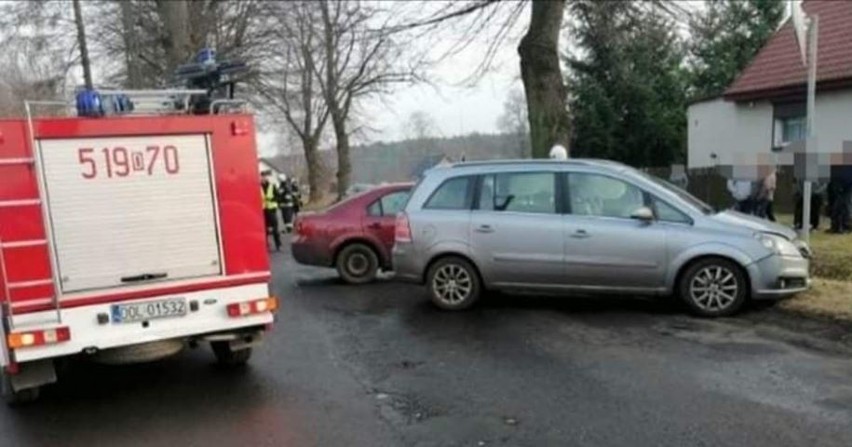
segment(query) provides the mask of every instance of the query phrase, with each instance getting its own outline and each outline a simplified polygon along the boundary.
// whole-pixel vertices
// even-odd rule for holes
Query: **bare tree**
[[[437,133],[437,125],[433,117],[421,109],[410,114],[405,125],[405,131],[408,138],[422,140],[435,137]]]
[[[0,56],[0,116],[20,116],[24,113],[23,102],[27,99],[54,99],[65,91],[71,70],[78,62],[79,54],[76,49],[73,13],[65,2],[47,1],[43,2],[12,2],[0,3],[0,44],[4,49]]]
[[[471,77],[474,81],[488,71],[499,46],[507,40],[514,40],[512,30],[519,19],[519,13],[526,5],[530,5],[530,21],[517,47],[520,58],[520,69],[527,100],[532,150],[533,157],[547,157],[550,147],[557,142],[567,147],[571,132],[571,122],[567,107],[567,93],[559,61],[560,34],[563,28],[563,19],[566,14],[566,0],[521,0],[517,1],[481,0],[469,0],[464,2],[455,2],[438,12],[396,27],[397,32],[422,31],[420,35],[427,38],[437,30],[446,29],[449,23],[463,23],[461,35],[445,56],[454,54],[466,47],[478,37],[490,42],[477,68]],[[650,12],[669,16],[681,21],[690,15],[690,7],[673,0],[629,1],[629,9],[635,13]]]
[[[198,50],[207,46],[215,49],[220,59],[241,59],[254,66],[274,49],[274,30],[264,15],[265,4],[264,0],[242,0],[238,2],[226,2],[218,0],[101,0],[96,3],[99,12],[94,18],[98,32],[93,38],[101,67],[111,82],[134,88],[156,88],[170,83],[175,67],[189,61]]]
[[[316,56],[322,54],[321,42],[313,25],[321,22],[321,12],[313,2],[300,1],[283,3],[271,2],[266,5],[265,10],[277,35],[276,47],[278,51],[269,57],[256,81],[257,90],[264,99],[266,108],[279,115],[301,142],[308,169],[308,182],[311,192],[310,201],[321,201],[321,161],[318,147],[330,113],[315,76],[316,72],[325,72],[324,58]]]
[[[337,184],[338,197],[343,197],[350,183],[351,171],[350,148],[350,114],[360,98],[385,92],[393,84],[414,80],[413,70],[399,68],[395,62],[402,60],[402,50],[387,33],[369,31],[369,22],[376,19],[377,10],[369,7],[362,2],[346,0],[331,1],[321,0],[319,4],[322,21],[321,37],[324,59],[324,72],[316,71],[317,78],[330,114],[338,155]]]
[[[510,90],[503,104],[503,112],[499,117],[497,121],[497,125],[501,132],[507,133],[513,136],[516,141],[519,156],[524,157],[530,156],[529,151],[529,123],[527,115],[527,110],[526,99],[522,90],[516,88]]]

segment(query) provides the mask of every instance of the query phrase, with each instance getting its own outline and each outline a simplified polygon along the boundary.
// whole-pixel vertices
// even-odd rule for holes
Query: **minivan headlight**
[[[756,233],[755,236],[766,248],[781,256],[796,257],[801,257],[801,253],[795,245],[784,237],[778,235],[767,233]]]

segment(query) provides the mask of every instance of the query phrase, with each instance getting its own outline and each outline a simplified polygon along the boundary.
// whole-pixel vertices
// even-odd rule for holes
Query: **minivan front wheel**
[[[473,266],[467,261],[458,257],[448,257],[440,260],[431,267],[428,274],[427,284],[433,303],[441,309],[450,310],[461,310],[469,308],[479,299],[481,291],[481,284],[478,274]]]
[[[716,317],[732,315],[740,309],[746,299],[748,290],[747,279],[741,268],[736,264],[728,260],[720,258],[707,258],[699,261],[690,266],[682,276],[679,286],[680,296],[689,307],[692,312],[700,316],[709,317]]]

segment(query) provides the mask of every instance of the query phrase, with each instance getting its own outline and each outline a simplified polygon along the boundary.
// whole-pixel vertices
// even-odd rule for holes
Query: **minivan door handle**
[[[578,229],[570,236],[573,238],[578,239],[582,239],[590,237],[590,235],[583,229]]]
[[[479,225],[481,226],[477,227],[475,231],[481,233],[492,233],[495,231],[494,228],[489,225]]]

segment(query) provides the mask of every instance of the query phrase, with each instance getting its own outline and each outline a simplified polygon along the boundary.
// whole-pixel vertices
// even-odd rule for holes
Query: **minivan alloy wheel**
[[[710,265],[698,271],[692,278],[689,289],[690,296],[693,302],[701,309],[712,312],[721,311],[732,305],[736,300],[740,285],[739,286],[737,275],[724,266],[718,265]]]
[[[466,300],[473,289],[473,282],[469,272],[460,266],[452,264],[447,264],[440,267],[434,275],[432,287],[439,299],[450,305],[457,304]]]

